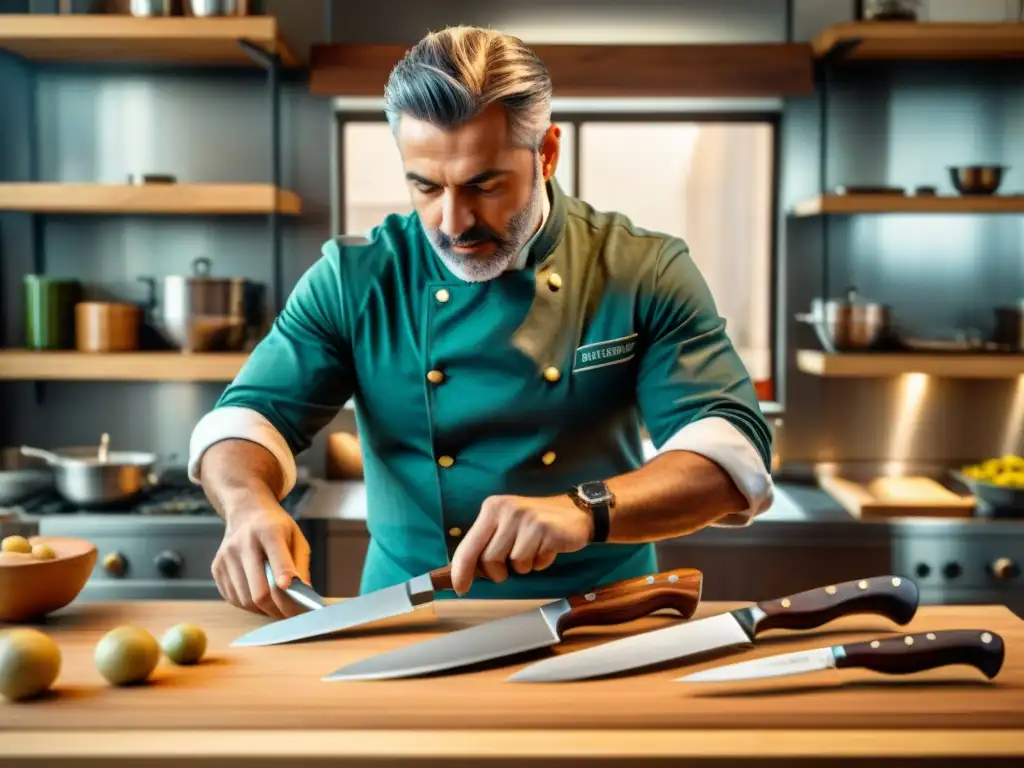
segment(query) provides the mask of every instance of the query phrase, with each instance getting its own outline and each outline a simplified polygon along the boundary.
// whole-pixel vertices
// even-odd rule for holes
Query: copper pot
[[[105,302],[80,302],[75,306],[76,322],[76,348],[83,352],[116,352],[137,350],[139,346],[139,338],[141,319],[141,310],[136,304]]]

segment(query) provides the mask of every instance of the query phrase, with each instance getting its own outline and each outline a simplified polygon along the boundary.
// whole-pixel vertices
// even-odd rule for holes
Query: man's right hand
[[[219,591],[226,601],[245,610],[264,613],[275,618],[283,618],[296,615],[304,610],[282,591],[296,577],[310,584],[309,568],[310,548],[298,525],[278,503],[269,501],[225,515],[226,528],[223,540],[213,561],[212,572]],[[264,564],[269,561],[279,589],[272,589],[267,580]]]

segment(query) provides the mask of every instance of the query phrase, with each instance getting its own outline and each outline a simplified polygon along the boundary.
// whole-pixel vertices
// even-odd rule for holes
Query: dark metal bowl
[[[994,194],[1000,186],[1004,175],[1009,167],[1000,165],[976,165],[974,166],[954,166],[948,168],[953,186],[962,194],[967,195],[987,195]]]
[[[967,487],[977,500],[996,510],[1011,510],[1017,512],[1024,510],[1024,488],[997,485],[992,483],[967,477],[958,471],[952,471],[953,476]]]

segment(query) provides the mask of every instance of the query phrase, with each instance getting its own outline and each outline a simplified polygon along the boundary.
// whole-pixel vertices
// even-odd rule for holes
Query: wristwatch
[[[570,490],[568,494],[577,507],[592,514],[594,528],[592,541],[599,543],[607,541],[610,525],[610,511],[615,505],[615,496],[603,481],[588,481],[577,486]]]

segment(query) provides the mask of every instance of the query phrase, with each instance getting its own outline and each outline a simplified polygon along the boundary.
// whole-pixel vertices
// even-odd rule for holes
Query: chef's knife
[[[509,617],[474,626],[362,660],[341,668],[324,678],[329,681],[350,681],[409,677],[448,670],[556,645],[568,630],[579,627],[621,624],[649,615],[663,609],[672,609],[688,619],[693,614],[700,600],[703,582],[702,572],[692,569],[678,569],[653,575],[622,580],[605,585],[587,593],[557,600]]]
[[[918,587],[912,580],[894,576],[882,576],[819,588],[702,619],[651,631],[540,661],[522,668],[508,679],[515,682],[559,682],[589,679],[672,661],[724,648],[749,645],[764,632],[772,629],[803,630],[818,627],[840,617],[859,614],[878,614],[900,625],[908,623],[916,613],[919,599]]]
[[[307,639],[367,625],[385,619],[397,617],[429,606],[439,591],[452,589],[450,564],[415,577],[405,582],[370,593],[336,602],[321,608],[270,623],[239,637],[232,643],[232,647],[267,646]]]
[[[950,665],[971,665],[991,680],[997,675],[1004,661],[1004,642],[998,634],[984,630],[966,630],[960,629],[904,635],[771,656],[717,667],[677,678],[674,682],[723,682],[787,676],[829,669],[860,668],[891,675],[911,674]]]
[[[298,578],[294,578],[289,586],[282,590],[297,603],[311,610],[326,607],[326,603],[318,593]],[[268,561],[265,565],[265,572],[269,585],[273,588],[278,588],[276,582],[271,565]]]

